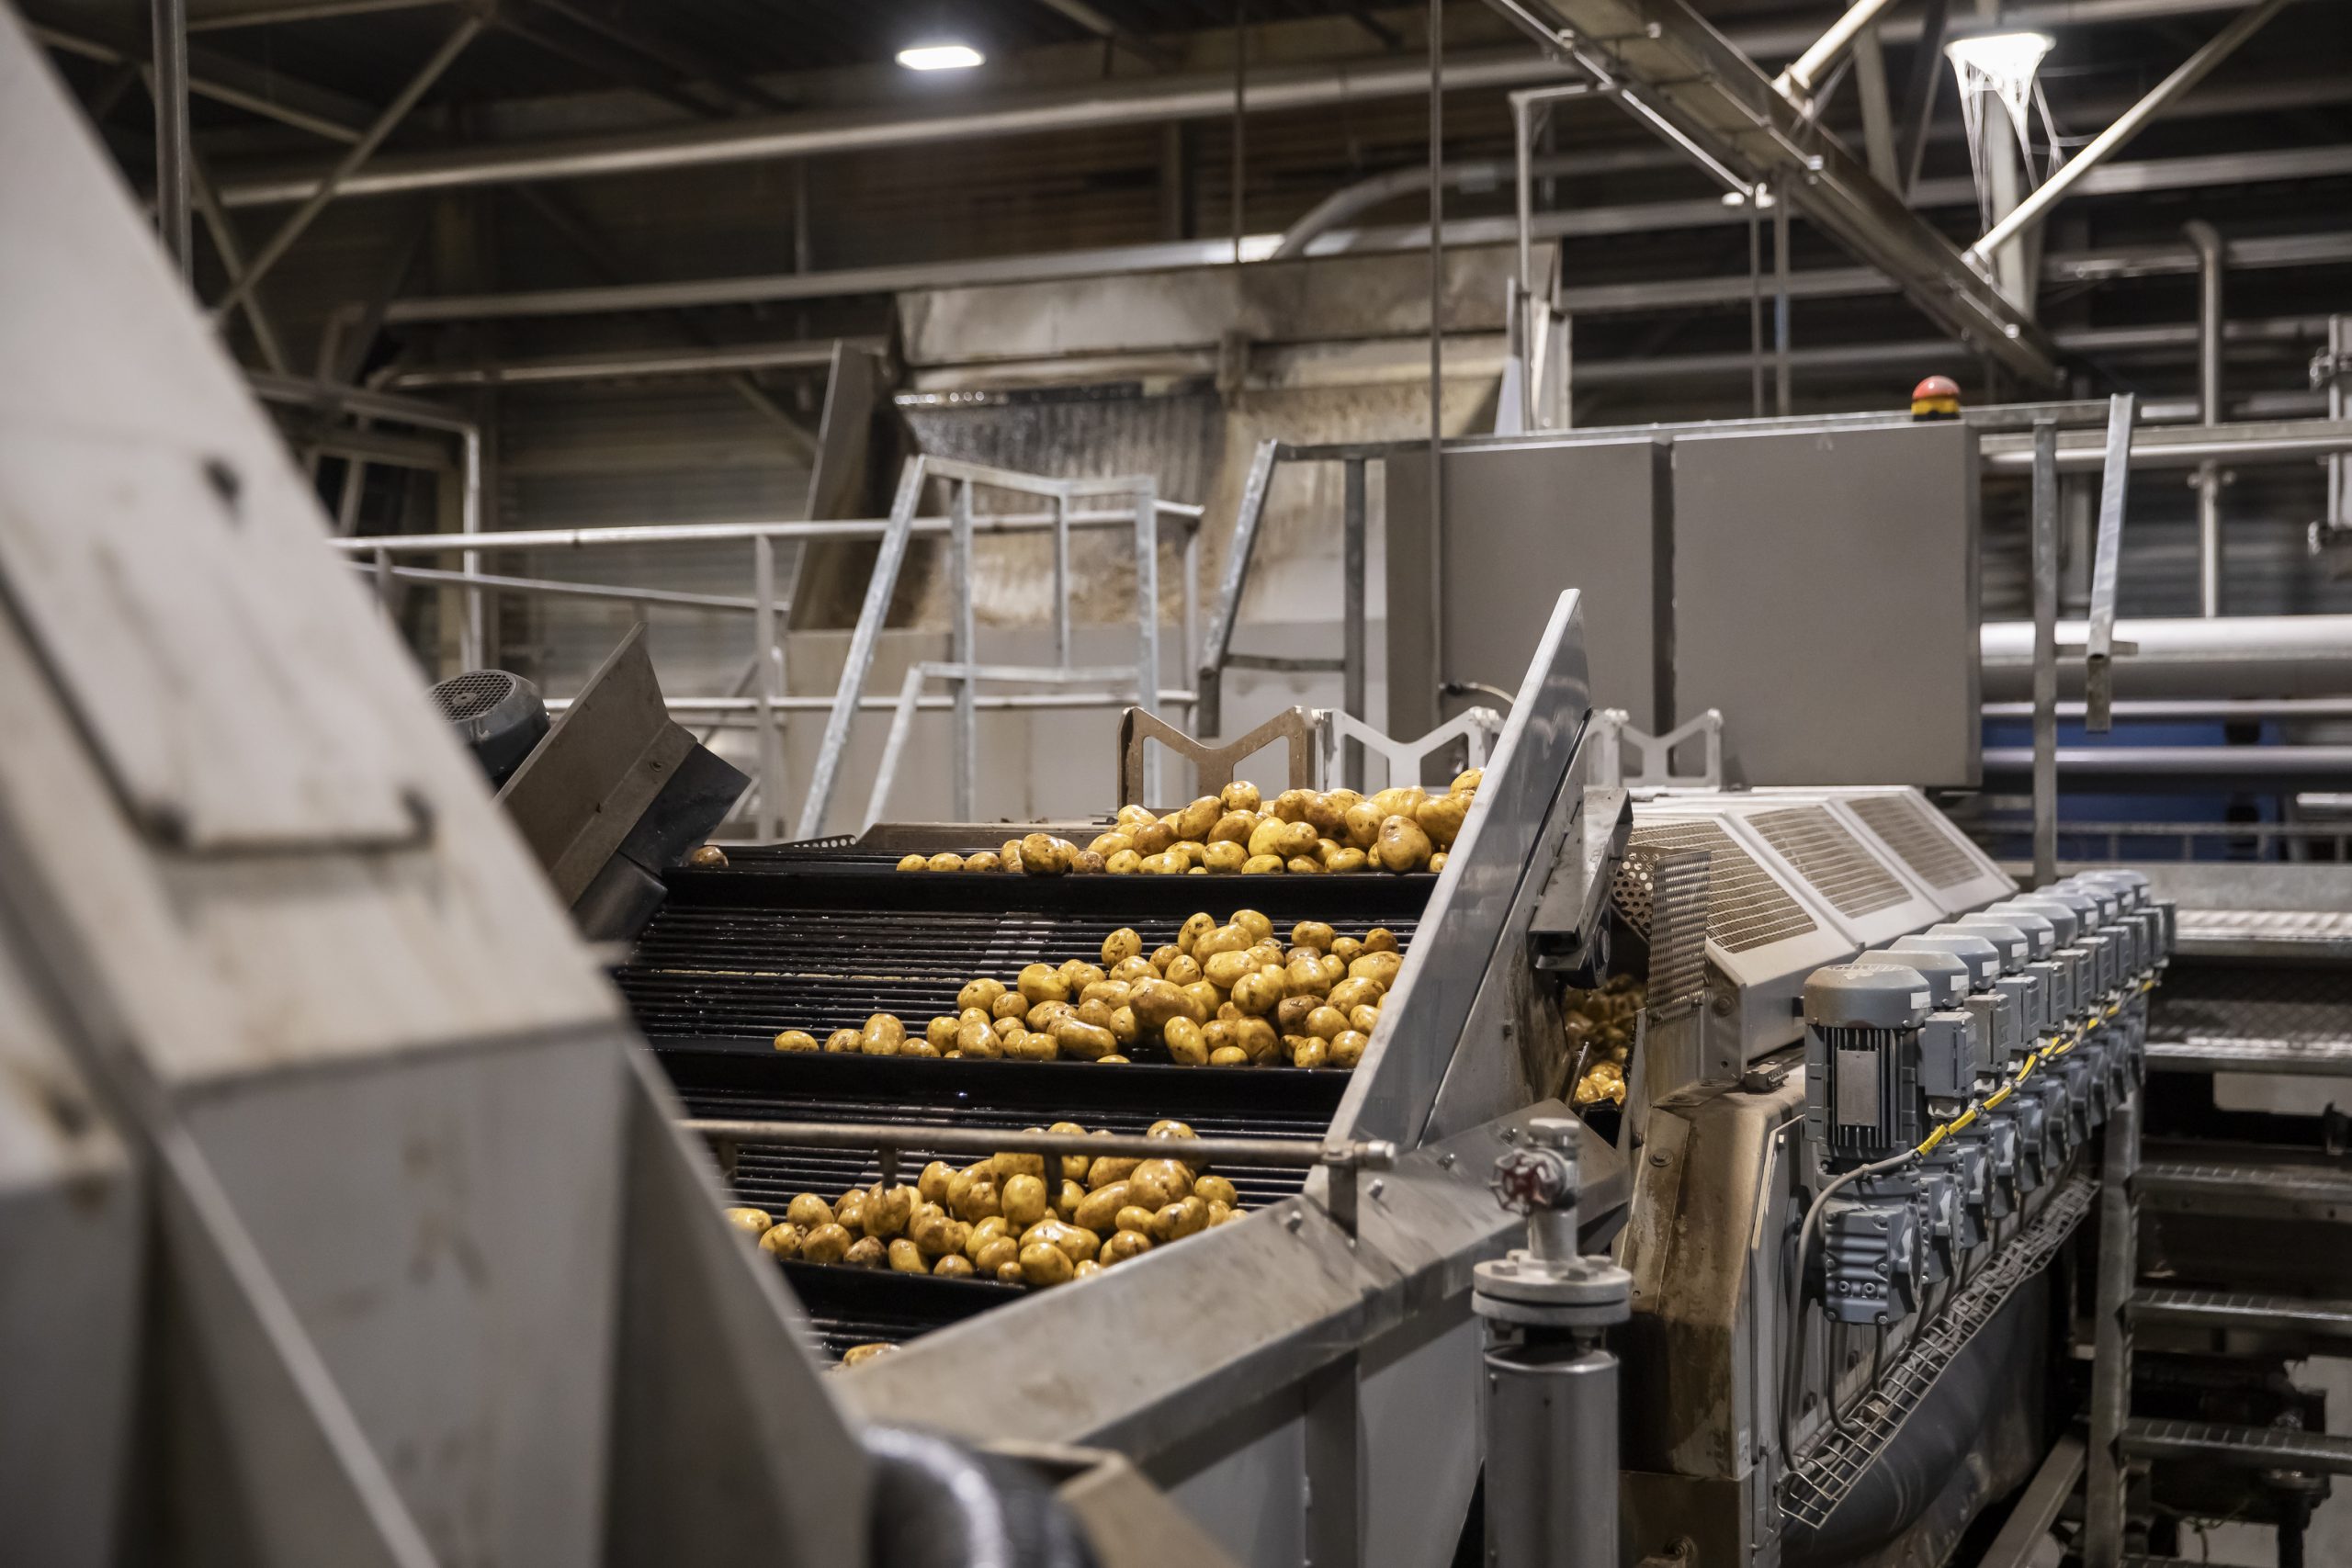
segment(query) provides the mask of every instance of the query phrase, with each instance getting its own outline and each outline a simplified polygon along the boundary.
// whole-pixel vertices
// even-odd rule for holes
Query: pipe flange
[[[1631,1276],[1626,1270],[1599,1258],[1562,1264],[1536,1258],[1527,1252],[1515,1250],[1501,1259],[1480,1262],[1474,1270],[1474,1309],[1479,1315],[1501,1321],[1574,1327],[1598,1327],[1625,1321],[1630,1314]]]

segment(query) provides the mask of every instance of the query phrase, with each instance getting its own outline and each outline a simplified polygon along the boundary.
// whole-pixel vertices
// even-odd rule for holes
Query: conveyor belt
[[[889,1010],[916,1036],[975,976],[1009,981],[1028,963],[1098,958],[1103,937],[1125,925],[1137,930],[1148,950],[1170,940],[1192,912],[1258,908],[1284,934],[1297,919],[1327,919],[1346,935],[1385,925],[1408,954],[1434,877],[1026,877],[1008,874],[899,873],[890,859],[797,849],[732,853],[728,871],[673,873],[670,897],[616,977],[689,1112],[703,1117],[1021,1129],[1068,1120],[1091,1130],[1140,1133],[1163,1116],[1185,1121],[1202,1134],[1321,1138],[1349,1083],[1346,1072],[1179,1066],[1141,1057],[1126,1066],[776,1053],[772,1036],[786,1027],[823,1034]],[[796,1263],[783,1265],[826,1348],[836,1357],[857,1343],[902,1341],[1021,1296],[1018,1286]],[[779,1214],[801,1190],[832,1199],[880,1179],[876,1152],[763,1145],[740,1149],[733,1185],[739,1201]],[[1298,1191],[1304,1170],[1221,1169],[1251,1211]],[[917,1142],[900,1156],[899,1179],[911,1182],[932,1155]]]

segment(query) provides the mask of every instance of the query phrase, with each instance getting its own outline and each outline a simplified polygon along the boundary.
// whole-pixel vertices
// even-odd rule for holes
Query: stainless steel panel
[[[1624,708],[1638,727],[1659,732],[1670,727],[1672,621],[1668,447],[1644,436],[1614,442],[1532,442],[1448,452],[1444,458],[1443,540],[1431,547],[1427,453],[1399,453],[1386,461],[1389,731],[1400,735],[1425,733],[1447,715],[1435,689],[1441,680],[1476,681],[1512,690],[1524,671],[1560,591],[1580,591],[1595,705]],[[1438,583],[1410,563],[1439,561]],[[1445,646],[1430,643],[1432,605]],[[1399,679],[1397,671],[1426,671],[1421,680]]]
[[[1724,713],[1726,777],[1748,784],[1824,783],[1974,786],[1981,778],[1978,677],[1977,461],[1975,432],[1960,423],[1896,423],[1874,428],[1679,436],[1674,445],[1675,705],[1679,716],[1713,707]]]

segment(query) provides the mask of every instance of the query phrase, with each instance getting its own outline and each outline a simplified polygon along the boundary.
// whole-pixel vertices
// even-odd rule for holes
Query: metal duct
[[[2352,615],[2281,615],[2278,616],[2120,620],[2114,633],[2119,643],[2136,643],[2140,650],[2113,663],[2116,696],[2149,698],[2324,696],[2352,694]],[[1983,696],[1986,702],[2031,699],[2032,625],[2020,621],[1987,623],[1981,627]],[[2059,676],[2061,697],[2083,696],[2085,622],[2061,622]]]

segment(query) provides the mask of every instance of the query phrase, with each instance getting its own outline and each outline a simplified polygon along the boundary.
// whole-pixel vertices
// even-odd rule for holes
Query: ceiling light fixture
[[[985,58],[979,51],[966,43],[950,41],[916,45],[900,50],[895,58],[901,66],[915,71],[933,71],[970,69],[982,64]]]

